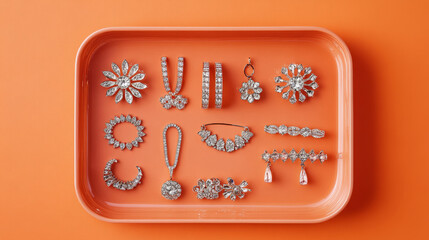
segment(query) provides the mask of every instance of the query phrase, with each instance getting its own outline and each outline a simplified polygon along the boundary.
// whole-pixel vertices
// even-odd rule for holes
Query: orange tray
[[[99,30],[88,37],[81,46],[76,57],[75,122],[75,187],[78,198],[84,208],[92,215],[101,220],[112,222],[235,222],[276,223],[321,222],[334,216],[346,206],[352,191],[352,138],[352,61],[348,48],[340,38],[326,29],[314,27],[212,28],[140,28],[110,28]],[[105,97],[106,89],[99,85],[105,80],[102,71],[109,70],[112,62],[120,64],[124,58],[131,64],[139,64],[146,74],[145,82],[149,87],[142,92],[142,97],[130,105],[123,101],[116,105],[113,97]],[[281,68],[291,63],[300,63],[306,66],[311,66],[318,79],[319,88],[315,90],[315,96],[303,103],[290,104],[275,92],[274,76],[280,75]],[[232,153],[220,152],[206,146],[197,134],[202,124],[210,122],[225,122],[249,126],[255,135],[243,149]],[[169,123],[177,123],[183,130],[182,148],[178,165],[174,173],[174,179],[181,183],[183,190],[182,196],[174,201],[164,199],[160,194],[161,185],[170,177],[164,162],[162,138],[163,127]],[[120,114],[130,114],[142,120],[146,135],[142,144],[131,151],[115,149],[104,139],[105,122]],[[305,163],[310,184],[303,186],[299,184],[300,163],[276,161],[272,166],[273,183],[263,182],[266,163],[260,158],[263,151],[289,149],[324,150],[328,155],[328,162]],[[222,197],[216,200],[198,200],[192,189],[199,178],[207,179],[215,176],[225,183],[228,176],[239,182],[247,180],[252,191],[243,198],[234,202]],[[209,109],[201,109],[201,78],[203,61],[222,62],[224,77],[224,103],[222,109],[215,109],[213,98]],[[169,77],[174,89],[177,67],[177,57],[185,57],[184,80],[181,94],[189,99],[188,105],[182,110],[162,108],[158,98],[164,95],[160,62],[161,56],[168,56]],[[133,179],[137,173],[135,166],[141,166],[144,174],[141,184],[131,191],[122,191],[106,186],[103,180],[103,172],[106,162],[113,158],[119,159],[119,163],[115,165],[115,174],[122,179]],[[242,71],[250,56],[255,69],[254,79],[260,82],[264,90],[260,101],[250,104],[241,100],[238,90],[245,79]],[[264,126],[269,124],[316,128],[326,130],[326,137],[321,139],[273,135],[264,132]],[[135,135],[135,129],[125,124],[117,127],[116,138],[125,142]],[[236,128],[212,126],[212,130],[224,138],[231,138],[242,130]],[[170,160],[174,157],[177,132],[171,131],[169,142]]]

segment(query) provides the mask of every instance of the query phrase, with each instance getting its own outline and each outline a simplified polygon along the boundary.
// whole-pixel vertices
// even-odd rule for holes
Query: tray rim
[[[350,200],[353,190],[354,181],[353,174],[354,167],[353,116],[353,60],[349,49],[343,40],[336,34],[326,28],[313,26],[260,26],[226,27],[207,27],[203,26],[195,27],[186,27],[158,26],[156,27],[108,27],[99,29],[87,36],[79,47],[75,58],[74,99],[74,187],[77,198],[82,207],[92,216],[102,221],[116,223],[318,223],[326,221],[338,215],[346,206]],[[318,31],[329,35],[336,40],[342,49],[345,56],[349,61],[350,68],[347,75],[350,80],[348,89],[349,103],[346,115],[350,120],[344,124],[350,126],[348,141],[350,165],[349,172],[349,177],[350,184],[347,196],[340,204],[337,204],[337,208],[324,217],[312,219],[209,219],[211,218],[203,219],[201,218],[187,219],[115,219],[106,217],[98,214],[91,209],[83,199],[81,190],[78,186],[78,140],[77,136],[78,128],[78,116],[80,107],[78,107],[78,91],[79,87],[78,76],[78,64],[82,56],[82,53],[87,44],[94,38],[101,34],[113,31],[262,31]]]

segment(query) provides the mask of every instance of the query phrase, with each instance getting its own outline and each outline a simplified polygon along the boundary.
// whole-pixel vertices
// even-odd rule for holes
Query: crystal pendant
[[[270,163],[268,162],[265,172],[264,177],[264,182],[271,183],[272,181],[272,173],[270,167]]]
[[[308,181],[307,175],[305,170],[304,166],[301,167],[300,178],[300,184],[303,185],[307,185]]]

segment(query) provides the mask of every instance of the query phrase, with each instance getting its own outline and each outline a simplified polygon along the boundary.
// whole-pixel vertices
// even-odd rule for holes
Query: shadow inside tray
[[[377,81],[373,74],[375,70],[370,63],[371,54],[361,47],[365,45],[355,39],[354,41],[346,42],[350,50],[353,61],[353,93],[354,97],[353,101],[354,113],[354,167],[354,179],[352,196],[348,204],[344,210],[339,216],[350,217],[356,217],[356,214],[365,210],[371,203],[373,199],[377,194],[378,184],[374,179],[376,179],[375,175],[380,171],[379,163],[375,156],[380,156],[376,152],[377,142],[383,140],[374,134],[376,126],[379,119],[374,118],[377,109],[375,108],[377,99],[376,98],[377,90],[374,83]]]

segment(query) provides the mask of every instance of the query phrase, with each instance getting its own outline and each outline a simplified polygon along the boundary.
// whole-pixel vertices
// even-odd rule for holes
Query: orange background
[[[47,239],[109,239],[179,237],[232,238],[240,237],[280,239],[284,238],[353,239],[423,237],[424,228],[428,226],[428,187],[425,176],[429,164],[423,154],[426,146],[426,130],[423,123],[428,122],[428,106],[424,106],[426,89],[429,85],[423,66],[428,66],[427,33],[427,10],[429,5],[423,1],[259,1],[243,1],[218,1],[210,3],[199,1],[126,2],[114,1],[89,2],[85,1],[58,2],[52,1],[22,2],[18,1],[2,2],[0,6],[0,22],[2,31],[0,41],[0,64],[3,75],[0,91],[0,151],[2,158],[0,212],[0,239],[22,239],[32,237]],[[313,25],[327,28],[339,35],[347,44],[352,54],[354,67],[354,191],[350,202],[343,212],[328,222],[308,225],[290,224],[267,225],[245,224],[114,224],[99,221],[87,214],[76,199],[73,183],[73,112],[74,62],[77,49],[86,36],[98,29],[111,26],[279,26],[284,25]]]

